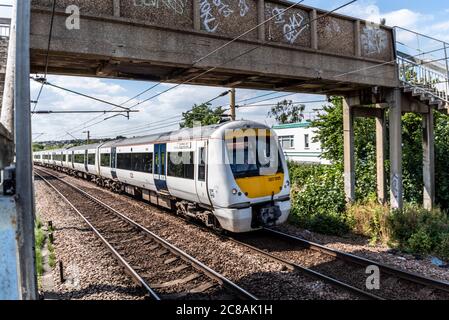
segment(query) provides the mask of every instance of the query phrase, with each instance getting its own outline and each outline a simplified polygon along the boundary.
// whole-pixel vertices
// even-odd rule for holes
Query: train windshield
[[[262,130],[268,132],[268,134],[243,134],[226,137],[226,146],[231,169],[236,179],[240,178],[269,175],[273,175],[284,172],[278,146],[268,130]]]

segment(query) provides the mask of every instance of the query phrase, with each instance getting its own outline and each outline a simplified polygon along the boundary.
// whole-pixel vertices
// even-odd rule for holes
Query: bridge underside
[[[79,30],[67,30],[66,25],[67,14],[57,9],[55,18],[51,46],[49,54],[49,73],[53,74],[158,81],[170,83],[188,83],[201,85],[325,94],[343,94],[351,91],[373,87],[394,87],[398,84],[395,70],[391,29],[381,29],[388,42],[383,46],[383,54],[371,56],[364,51],[362,29],[363,23],[357,20],[346,21],[339,17],[338,22],[350,27],[346,34],[336,25],[339,32],[334,35],[353,39],[347,43],[349,48],[341,48],[336,45],[320,46],[320,27],[311,22],[309,34],[308,47],[286,43],[282,41],[266,40],[265,33],[255,32],[254,37],[246,37],[227,46],[222,50],[195,64],[196,61],[233,38],[230,34],[211,33],[201,29],[155,25],[141,20],[125,18],[120,16],[96,16],[82,13]],[[51,11],[45,7],[34,5],[32,15],[31,44],[31,69],[33,73],[42,73],[45,68]],[[306,15],[316,15],[316,11],[311,11]],[[248,29],[239,29],[237,35]]]

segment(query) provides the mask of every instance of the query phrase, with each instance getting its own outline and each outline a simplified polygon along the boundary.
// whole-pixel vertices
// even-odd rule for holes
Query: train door
[[[156,144],[154,147],[154,178],[156,187],[158,191],[168,191],[166,179],[166,175],[167,167],[166,169],[167,148],[166,144]]]
[[[87,171],[88,173],[88,150],[85,150],[84,163],[86,173]]]
[[[197,145],[196,159],[194,163],[196,164],[196,190],[200,203],[207,204],[211,204],[208,194],[207,183],[207,168],[208,150],[206,141],[199,141]]]
[[[111,170],[111,176],[114,178],[112,179],[117,179],[116,166],[116,160],[117,156],[116,147],[111,147],[111,164],[110,162]]]

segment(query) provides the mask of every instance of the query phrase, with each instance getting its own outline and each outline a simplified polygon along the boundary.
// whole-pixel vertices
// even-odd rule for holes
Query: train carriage
[[[68,161],[53,162],[53,165],[61,166],[82,173],[84,177],[94,178],[101,186],[107,186],[116,191],[122,191],[157,205],[176,210],[178,214],[199,219],[208,225],[235,232],[245,232],[285,222],[290,212],[290,184],[287,166],[275,134],[270,128],[252,121],[235,121],[222,124],[198,128],[188,128],[166,133],[136,138],[117,140],[95,145],[74,147],[61,152],[67,156]]]

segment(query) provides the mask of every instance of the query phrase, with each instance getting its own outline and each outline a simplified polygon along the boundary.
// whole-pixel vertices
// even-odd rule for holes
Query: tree
[[[423,132],[421,116],[407,112],[402,118],[403,156],[403,174],[404,196],[405,201],[418,204],[422,202],[423,192],[423,163],[422,140]],[[358,199],[362,200],[374,194],[376,190],[376,160],[375,127],[374,120],[369,118],[356,118],[354,125],[354,138],[356,169],[356,195]],[[343,108],[342,99],[338,97],[332,98],[333,105],[323,107],[324,111],[311,125],[317,129],[316,140],[320,141],[323,151],[323,157],[342,167],[343,161]],[[436,202],[442,209],[449,209],[449,117],[434,110],[435,120],[435,134]],[[387,171],[389,170],[387,160]]]
[[[303,112],[305,109],[305,105],[294,105],[291,100],[285,100],[280,102],[269,111],[268,116],[276,119],[277,122],[281,124],[297,123],[303,121]]]
[[[36,152],[44,150],[45,146],[41,144],[37,143],[33,143],[32,148],[33,146],[33,152]]]
[[[356,118],[354,125],[354,147],[356,166],[356,198],[363,199],[373,195],[376,191],[375,177],[376,169],[376,148],[375,124],[374,119],[366,118]],[[320,114],[317,120],[313,121],[311,126],[317,128],[316,141],[320,141],[323,152],[322,156],[341,168],[343,168],[344,157],[343,120],[343,100],[339,97],[332,97],[332,105],[323,106],[324,113]]]
[[[180,124],[180,128],[190,128],[194,127],[195,123],[201,123],[202,126],[205,126],[219,123],[220,120],[225,111],[222,107],[217,108],[212,110],[211,103],[206,104],[197,105],[195,104],[191,110],[186,112],[182,114],[183,120]]]

